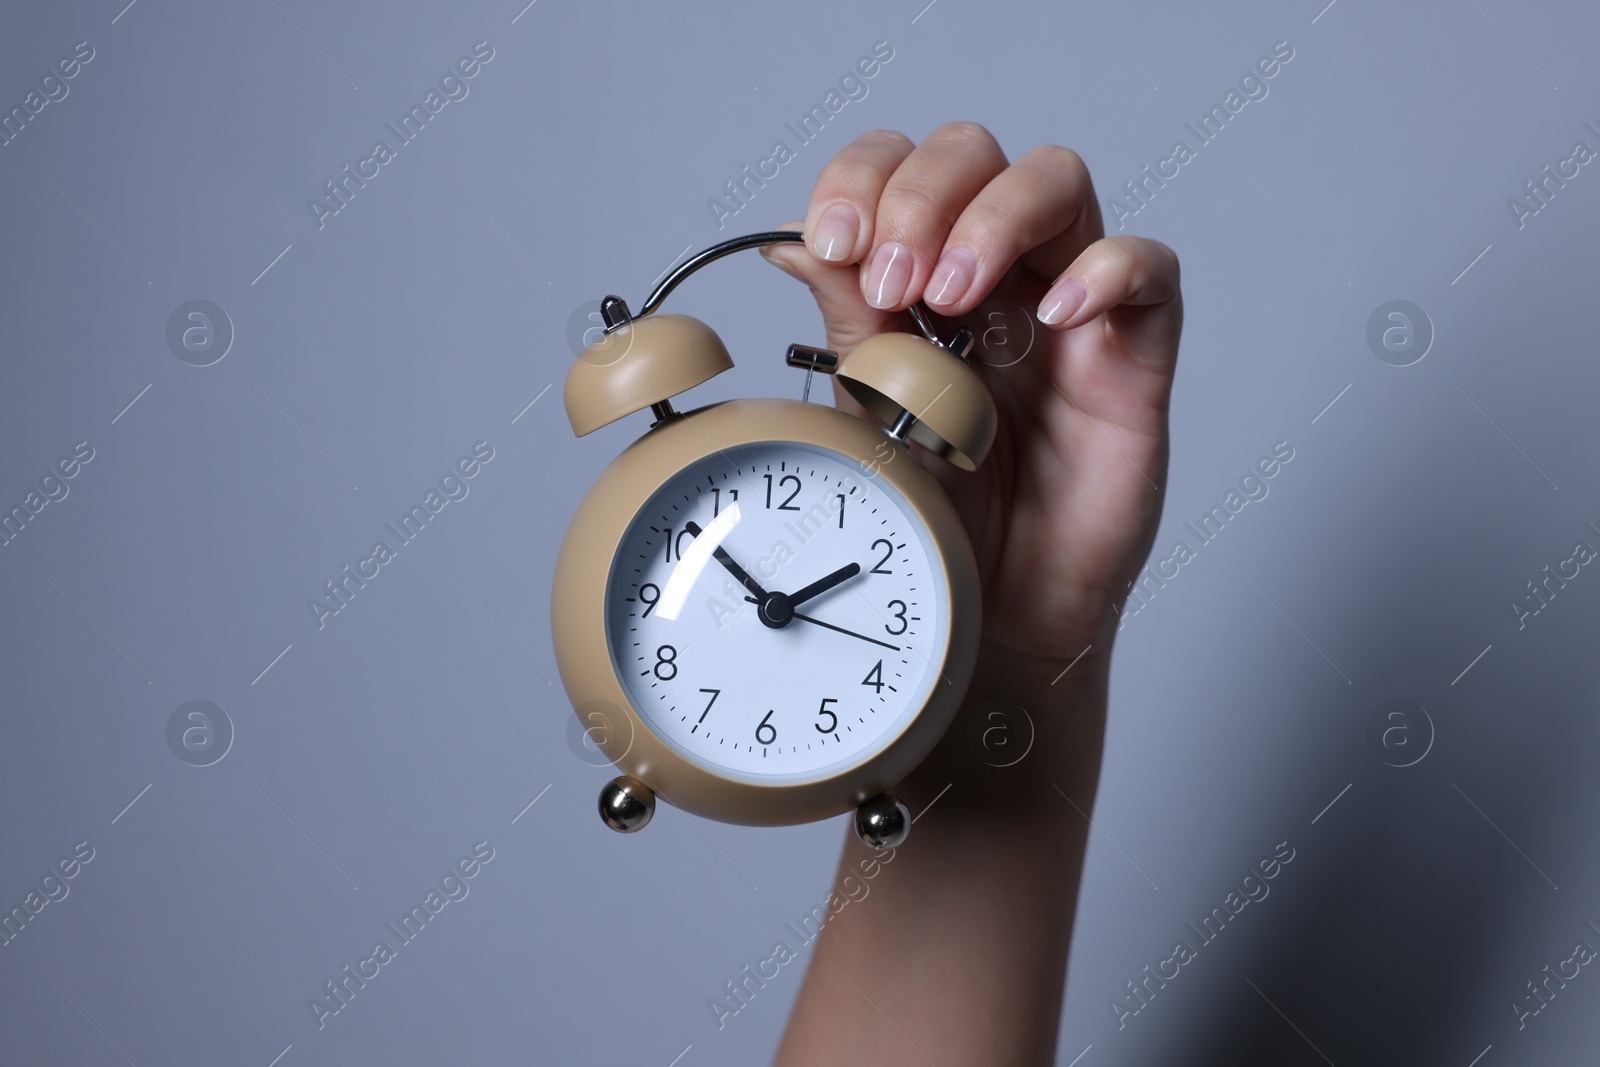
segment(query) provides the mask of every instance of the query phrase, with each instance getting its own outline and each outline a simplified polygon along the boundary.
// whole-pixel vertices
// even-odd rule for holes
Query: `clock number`
[[[874,566],[869,573],[891,575],[892,571],[884,566],[890,559],[894,547],[891,541],[881,538],[872,542],[872,549],[876,550],[880,544],[884,546],[883,556]]]
[[[677,649],[668,643],[658,647],[657,654],[658,658],[653,668],[653,672],[659,680],[670,681],[677,676],[678,670],[676,661]]]
[[[682,557],[682,540],[687,536],[693,537],[688,529],[680,530],[674,540],[672,526],[665,529],[666,536],[665,551],[665,562],[671,563],[675,554],[680,561]]]
[[[720,487],[713,487],[714,499],[714,517],[720,514]],[[737,502],[739,493],[739,489],[730,489],[730,502]]]
[[[897,636],[903,634],[907,631],[909,624],[906,614],[908,605],[903,601],[897,599],[889,602],[887,606],[891,611],[898,604],[899,610],[893,613],[893,617],[901,623],[899,629],[892,629],[887,623],[885,627],[886,633]]]
[[[875,692],[880,693],[886,683],[882,679],[883,661],[880,659],[874,667],[863,680],[861,684],[875,686]]]
[[[833,733],[837,727],[837,715],[826,706],[829,704],[838,702],[836,698],[823,698],[818,713],[819,718],[825,715],[829,720],[829,725],[825,728],[819,723],[814,724],[815,728],[819,733],[826,734]]]
[[[842,531],[844,527],[844,522],[846,499],[845,494],[837,494],[837,499],[839,503],[839,527]]]
[[[795,483],[793,489],[785,500],[778,505],[778,510],[800,511],[799,506],[791,503],[801,490],[802,484],[798,476],[791,474],[782,477],[779,481],[780,488],[786,486],[791,482]],[[772,474],[766,474],[766,508],[772,509],[773,479]]]
[[[691,734],[697,731],[698,725],[702,724],[706,716],[717,698],[720,694],[720,689],[701,688],[699,692],[712,694],[705,708],[693,727],[691,729]]]
[[[755,729],[755,738],[758,743],[764,745],[771,745],[776,741],[777,737],[776,729],[769,721],[774,712],[770,709]],[[767,733],[763,737],[763,731]]]
[[[639,587],[638,600],[646,606],[641,618],[648,616],[658,602],[660,594],[659,587],[652,583],[646,583]]]

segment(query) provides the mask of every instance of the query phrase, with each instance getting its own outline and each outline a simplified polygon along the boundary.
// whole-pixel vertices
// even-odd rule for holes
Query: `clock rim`
[[[960,517],[937,480],[905,447],[856,416],[828,406],[778,398],[729,400],[673,415],[636,440],[605,469],[583,499],[560,545],[551,597],[551,631],[559,674],[576,715],[611,709],[621,718],[596,744],[618,769],[646,783],[663,799],[679,809],[726,822],[749,825],[784,825],[815,821],[848,811],[897,784],[928,755],[954,719],[971,680],[981,629],[981,595],[976,561]],[[928,656],[942,676],[923,706],[883,750],[826,777],[798,783],[757,784],[728,777],[688,759],[655,732],[629,699],[612,658],[605,617],[606,593],[616,553],[640,509],[674,475],[720,450],[752,444],[788,442],[824,448],[851,462],[877,465],[877,476],[895,489],[928,530],[938,560],[930,560],[934,580],[942,580],[950,619],[941,659]],[[896,448],[891,461],[881,462],[884,441]]]

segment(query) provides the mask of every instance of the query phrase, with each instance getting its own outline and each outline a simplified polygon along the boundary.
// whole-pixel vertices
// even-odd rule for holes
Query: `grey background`
[[[0,502],[9,510],[81,439],[96,456],[1,554],[0,901],[8,911],[80,840],[96,855],[0,954],[0,1058],[16,1063],[527,1063],[747,1064],[771,1056],[801,977],[790,966],[719,1032],[705,1003],[827,894],[844,822],[762,831],[691,820],[666,808],[634,839],[602,828],[593,801],[606,775],[571,752],[546,617],[555,546],[586,485],[643,425],[638,418],[575,442],[559,409],[569,312],[611,290],[634,301],[685,250],[800,215],[816,171],[860,130],[893,127],[919,139],[952,117],[985,122],[1014,157],[1043,141],[1073,146],[1093,169],[1103,207],[1281,39],[1295,59],[1128,224],[1180,252],[1187,305],[1161,554],[1279,439],[1296,457],[1119,635],[1106,757],[1078,916],[1058,1063],[1542,1063],[1593,1048],[1597,978],[1585,971],[1520,1031],[1510,1003],[1583,937],[1596,944],[1596,576],[1583,572],[1520,631],[1507,602],[1582,537],[1597,545],[1594,274],[1599,171],[1590,165],[1520,230],[1505,202],[1600,120],[1591,5],[1458,2],[982,5],[966,0],[809,4],[483,2],[392,5],[115,1],[11,7],[0,42],[0,103],[9,110],[80,39],[96,56],[0,155],[4,367],[0,401]],[[672,301],[720,330],[741,365],[692,399],[799,393],[782,346],[821,340],[815,308],[799,286],[750,255],[712,267]],[[496,451],[469,489],[320,631],[305,605],[480,439]],[[480,39],[496,50],[469,88],[320,231],[305,204]],[[721,232],[705,204],[882,39],[896,54],[854,101]],[[1297,851],[1271,889],[1120,1031],[1107,1004],[1283,840]],[[496,854],[421,936],[319,1031],[307,1004],[480,839]],[[1425,359],[1394,368],[1367,348],[1367,317],[1388,299],[1416,301],[1437,333]],[[167,317],[192,298],[220,304],[236,332],[225,359],[194,368],[167,348]],[[1425,760],[1395,769],[1367,745],[1368,718],[1394,698],[1427,708],[1436,736]],[[168,717],[197,698],[222,706],[236,735],[221,762],[191,767],[167,748]]]

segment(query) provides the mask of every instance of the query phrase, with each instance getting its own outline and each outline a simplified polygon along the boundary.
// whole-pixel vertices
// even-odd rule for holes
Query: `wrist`
[[[1063,706],[1103,700],[1110,667],[1110,638],[1109,634],[1102,640],[1098,640],[1067,656],[1047,656],[1017,650],[988,638],[982,639],[972,679],[968,689],[969,698],[982,692],[998,695],[1010,694],[1019,701],[1033,700],[1042,706]]]
[[[968,833],[1064,840],[1078,836],[1051,830],[1083,823],[1078,811],[1088,812],[1097,783],[1103,740],[1110,658],[1094,649],[1077,658],[1053,659],[1020,653],[985,640],[962,706],[941,741],[917,769],[895,790],[917,818],[917,831],[923,838]],[[929,808],[933,812],[925,824],[920,816]]]

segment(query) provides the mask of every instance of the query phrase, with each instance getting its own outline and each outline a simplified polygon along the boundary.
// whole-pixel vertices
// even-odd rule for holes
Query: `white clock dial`
[[[947,584],[936,545],[926,525],[883,478],[863,477],[857,464],[828,449],[790,442],[764,442],[716,451],[670,478],[640,510],[621,542],[608,582],[606,612],[611,657],[628,697],[654,731],[689,760],[732,778],[768,784],[822,779],[879,753],[907,727],[937,684],[949,634]]]

